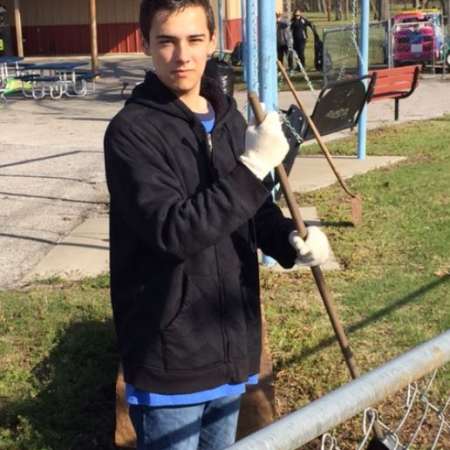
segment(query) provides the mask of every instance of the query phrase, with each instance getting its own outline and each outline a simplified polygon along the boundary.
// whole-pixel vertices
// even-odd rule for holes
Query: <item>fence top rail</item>
[[[344,25],[333,27],[327,27],[323,29],[324,34],[325,33],[329,33],[347,31],[351,31],[353,27],[351,24],[349,25]],[[388,21],[371,21],[368,25],[373,27],[375,26],[382,25],[384,26],[387,22]],[[360,25],[356,24],[356,28],[358,29]]]
[[[233,450],[294,450],[305,444],[361,412],[365,409],[378,403],[387,397],[399,391],[414,381],[419,379],[450,361],[450,329],[440,335],[422,344],[351,382],[331,392],[303,408],[285,416],[261,430],[239,441],[228,449]]]

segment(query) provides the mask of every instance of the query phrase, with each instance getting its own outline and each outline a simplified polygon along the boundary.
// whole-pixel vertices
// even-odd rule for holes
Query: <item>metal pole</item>
[[[96,4],[96,0],[90,0],[90,11],[91,33],[91,68],[92,72],[97,72],[98,68],[98,52],[97,29],[97,25]]]
[[[247,0],[246,3],[247,8],[246,15],[246,24],[245,31],[246,29],[245,61],[246,71],[247,87],[249,91],[259,91],[258,68],[258,29],[257,25],[258,9],[258,5],[257,0]],[[248,118],[250,119],[252,113],[249,105],[248,110]]]
[[[14,14],[15,20],[16,36],[18,56],[20,57],[24,57],[23,39],[22,30],[21,12],[20,5],[20,0],[14,0]]]
[[[369,27],[370,5],[369,0],[361,0],[360,34],[360,46],[361,60],[359,63],[359,72],[360,76],[366,75],[368,71],[369,43]],[[361,114],[358,127],[358,159],[363,160],[366,158],[367,122],[367,105],[365,105]]]
[[[449,36],[450,34],[450,0],[448,0],[447,3],[447,9],[446,13],[447,19],[447,32]],[[445,64],[444,65],[445,67]]]
[[[392,25],[390,17],[389,18],[387,22],[387,32],[388,52],[388,67],[391,68],[393,67],[393,45],[392,38],[393,40],[392,33]]]
[[[224,53],[224,39],[223,18],[223,4],[222,0],[218,0],[217,4],[218,12],[218,26],[219,40],[219,44],[220,58],[222,58]]]
[[[278,103],[277,80],[277,60],[276,33],[275,0],[259,0],[258,17],[259,39],[259,80],[260,86],[259,93],[261,101],[265,103],[267,112],[277,110]]]
[[[259,39],[259,97],[265,104],[267,112],[273,111],[278,109],[277,63],[276,30],[276,4],[275,0],[259,0],[258,17]],[[276,260],[264,255],[263,260],[263,264],[267,266],[272,266],[276,264]],[[273,171],[271,176],[275,177]]]
[[[369,406],[373,406],[404,388],[414,381],[419,379],[450,361],[450,330],[425,343],[353,381],[331,392],[301,409],[282,418],[276,422],[229,447],[229,450],[295,450],[361,412]]]
[[[246,85],[247,83],[247,68],[248,64],[247,59],[247,50],[246,52],[247,42],[246,20],[247,14],[247,7],[246,0],[241,0],[241,40],[242,50],[243,80]]]

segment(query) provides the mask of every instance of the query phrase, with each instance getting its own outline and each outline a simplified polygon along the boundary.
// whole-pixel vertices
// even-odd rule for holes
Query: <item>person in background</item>
[[[292,35],[293,41],[293,45],[294,49],[298,56],[303,67],[305,67],[305,48],[308,37],[307,28],[309,27],[314,32],[313,24],[306,18],[304,17],[302,12],[300,9],[296,9],[293,14],[291,22],[290,28]]]
[[[277,46],[277,57],[279,61],[285,64],[285,60],[288,56],[293,47],[293,43],[292,36],[288,22],[285,21],[281,13],[277,12],[276,15],[276,24]],[[291,68],[291,61],[288,60],[289,68]]]

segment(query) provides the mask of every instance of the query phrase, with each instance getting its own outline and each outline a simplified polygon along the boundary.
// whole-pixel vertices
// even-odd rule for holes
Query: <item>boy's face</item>
[[[201,81],[208,57],[215,51],[215,37],[210,35],[207,24],[206,10],[199,6],[191,6],[175,12],[169,12],[165,10],[161,10],[156,13],[152,21],[148,47],[146,47],[146,53],[152,56],[154,68],[159,79],[170,89],[180,97],[187,97],[199,94]]]

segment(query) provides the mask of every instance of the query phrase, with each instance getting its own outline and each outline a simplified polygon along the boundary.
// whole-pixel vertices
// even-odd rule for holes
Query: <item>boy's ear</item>
[[[214,53],[216,49],[217,43],[216,38],[216,34],[214,33],[211,37],[209,44],[208,52],[208,56],[211,57]]]
[[[141,42],[144,53],[145,54],[148,56],[151,56],[151,54],[149,40],[144,38],[144,37],[141,32]]]

